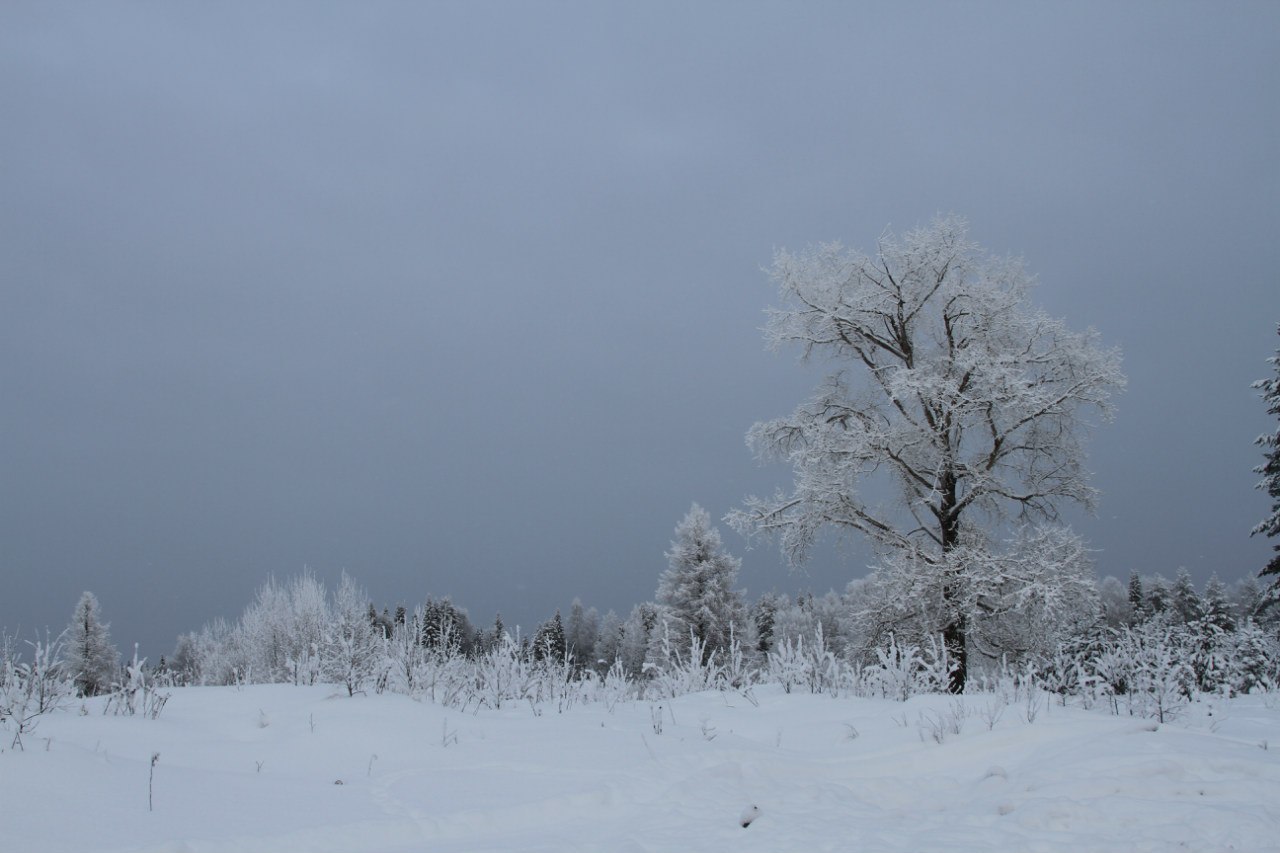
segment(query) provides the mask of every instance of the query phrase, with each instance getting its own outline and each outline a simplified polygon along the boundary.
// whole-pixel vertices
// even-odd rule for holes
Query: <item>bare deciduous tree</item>
[[[794,490],[767,499],[752,497],[726,520],[745,535],[776,535],[789,562],[800,565],[819,532],[829,528],[866,535],[885,555],[933,569],[942,598],[950,603],[974,598],[966,587],[971,555],[985,551],[1001,524],[1056,522],[1062,502],[1093,505],[1081,444],[1089,412],[1109,418],[1111,396],[1124,385],[1119,352],[1102,348],[1095,331],[1075,332],[1026,302],[1032,280],[1019,260],[991,255],[968,240],[965,221],[950,216],[899,237],[886,233],[873,257],[832,244],[777,254],[770,274],[781,290],[782,307],[772,310],[765,332],[771,348],[799,344],[805,357],[824,355],[841,365],[792,416],[753,425],[747,442],[761,460],[790,462],[795,474]],[[953,607],[942,632],[958,667],[952,689],[964,688],[967,614]],[[878,500],[877,480],[894,489],[894,499]]]

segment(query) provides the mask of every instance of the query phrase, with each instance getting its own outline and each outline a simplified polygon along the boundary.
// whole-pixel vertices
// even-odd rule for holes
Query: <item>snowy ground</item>
[[[1043,707],[1028,724],[1025,705],[1009,705],[989,729],[988,720],[1000,705],[990,696],[968,696],[962,731],[935,742],[930,722],[954,713],[954,699],[937,695],[899,702],[784,694],[775,688],[757,688],[758,708],[738,694],[704,693],[661,703],[588,704],[559,713],[553,704],[536,717],[529,705],[462,714],[398,695],[348,696],[331,687],[178,688],[159,719],[102,716],[98,705],[47,716],[19,753],[0,743],[0,851],[567,851],[1253,851],[1280,850],[1280,696],[1257,696],[1193,706],[1171,725],[1054,705]],[[755,804],[762,814],[748,829],[738,825],[744,809]],[[148,776],[154,751],[154,811],[148,811]]]

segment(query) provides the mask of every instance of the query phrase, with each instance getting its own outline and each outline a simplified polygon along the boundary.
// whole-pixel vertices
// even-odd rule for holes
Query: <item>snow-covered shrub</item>
[[[1193,648],[1185,629],[1169,624],[1167,620],[1156,618],[1136,627],[1121,629],[1090,664],[1108,685],[1113,695],[1112,710],[1119,713],[1121,695],[1128,713],[1154,717],[1161,723],[1175,714],[1190,698],[1195,686],[1195,677],[1190,662],[1193,656]]]
[[[766,666],[763,674],[766,682],[779,684],[785,693],[791,693],[793,688],[806,680],[807,663],[803,649],[803,637],[793,643],[791,639],[785,637],[775,642],[766,657]]]
[[[764,676],[769,682],[779,683],[787,694],[795,687],[802,684],[811,694],[828,693],[836,694],[843,688],[847,689],[853,685],[852,670],[827,646],[821,622],[815,622],[811,643],[806,643],[803,636],[793,639],[784,634],[767,655]]]
[[[811,693],[817,694],[826,693],[837,695],[840,690],[850,684],[849,667],[844,663],[833,649],[828,646],[822,622],[817,623],[812,643],[808,648],[809,669],[808,674],[808,687]]]
[[[502,708],[503,703],[525,701],[533,692],[534,675],[532,666],[520,653],[519,644],[508,634],[504,632],[492,647],[473,663],[474,681],[479,701],[494,709]]]
[[[747,645],[742,642],[734,626],[730,625],[730,642],[724,653],[721,670],[724,686],[737,690],[749,690],[759,677],[759,671],[755,664],[757,657],[753,650],[754,643]]]
[[[390,639],[385,645],[385,668],[382,674],[385,680],[384,689],[412,696],[417,695],[422,683],[424,670],[431,654],[419,640],[419,611],[412,619],[402,620],[394,624]]]
[[[1116,633],[1115,629],[1097,626],[1059,644],[1052,652],[1026,661],[1022,671],[1030,677],[1036,686],[1060,697],[1061,704],[1065,705],[1070,697],[1080,697],[1083,705],[1090,708],[1101,698],[1123,688],[1110,686],[1109,679],[1112,675],[1113,664],[1109,661],[1104,665],[1105,675],[1100,674],[1096,664],[1107,651]],[[1125,672],[1114,673],[1121,682],[1125,680]]]
[[[878,663],[862,668],[863,689],[871,694],[905,701],[917,693],[945,692],[949,685],[953,664],[944,644],[939,637],[929,636],[922,645],[899,643],[894,635],[890,633],[887,644],[874,650]]]
[[[545,657],[534,661],[535,685],[533,702],[555,701],[562,712],[573,705],[579,697],[580,680],[575,677],[575,666],[572,656],[566,651],[556,658]]]
[[[1078,694],[1086,669],[1086,665],[1080,650],[1061,643],[1054,652],[1045,659],[1038,672],[1038,683],[1043,689],[1060,697],[1061,703],[1065,706],[1069,696]]]
[[[1139,701],[1135,704],[1144,716],[1152,716],[1162,723],[1177,713],[1190,697],[1194,682],[1194,674],[1188,662],[1190,648],[1175,632],[1135,637],[1137,642],[1129,647],[1133,663],[1130,686],[1132,695]]]
[[[887,645],[875,650],[878,665],[864,669],[863,676],[868,688],[886,698],[894,698],[904,702],[916,691],[916,672],[923,664],[919,651],[919,647],[913,644],[899,644],[895,636],[890,633]]]
[[[14,728],[11,748],[22,748],[22,736],[35,729],[41,715],[58,710],[75,690],[72,677],[60,660],[61,638],[51,641],[46,634],[45,640],[29,642],[32,652],[30,661],[20,660],[11,637],[4,636],[0,645],[0,725]]]
[[[455,644],[444,642],[428,649],[416,673],[417,695],[446,707],[461,707],[479,699],[475,679],[475,669]]]
[[[969,715],[969,710],[963,699],[958,698],[954,700],[946,711],[925,710],[918,713],[917,720],[917,730],[922,740],[929,739],[939,744],[944,743],[948,736],[960,734]]]
[[[607,710],[611,713],[620,701],[635,697],[635,687],[631,682],[620,660],[615,660],[613,664],[606,672],[599,682],[595,694],[596,700],[604,704]]]
[[[25,679],[25,690],[29,695],[36,713],[43,714],[61,709],[74,691],[71,675],[62,658],[62,636],[51,640],[47,632],[44,640],[27,641],[32,656],[29,663],[19,665],[19,671]]]
[[[669,624],[664,621],[658,633],[660,644],[657,661],[647,665],[651,670],[649,692],[659,698],[669,698],[720,687],[723,682],[723,670],[717,660],[717,653],[706,649],[706,643],[696,636],[690,636],[687,643],[677,644],[672,635]]]
[[[156,689],[145,669],[145,659],[139,659],[136,644],[131,664],[126,665],[123,678],[114,684],[103,709],[104,714],[127,715],[131,716],[140,713],[147,718],[157,719],[171,695]]]

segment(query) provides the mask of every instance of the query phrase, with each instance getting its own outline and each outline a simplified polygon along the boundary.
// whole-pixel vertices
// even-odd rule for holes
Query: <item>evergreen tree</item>
[[[437,601],[429,597],[424,607],[421,631],[421,641],[424,646],[441,654],[459,654],[468,655],[472,653],[475,633],[465,612],[455,606],[448,596]]]
[[[369,604],[369,617],[371,624],[375,630],[375,634],[382,639],[390,639],[394,633],[395,623],[388,609],[385,606],[381,614],[377,613],[372,603]]]
[[[769,592],[762,595],[752,608],[751,615],[754,622],[757,638],[757,651],[764,653],[768,652],[773,646],[775,619],[778,608],[778,594],[774,592]]]
[[[503,621],[500,612],[495,615],[494,623],[489,636],[485,639],[484,649],[486,652],[501,647],[507,632]]]
[[[1148,578],[1144,586],[1146,591],[1145,608],[1147,615],[1154,617],[1163,617],[1169,609],[1171,596],[1167,579],[1158,574]]]
[[[1236,623],[1231,611],[1231,607],[1227,599],[1226,588],[1215,573],[1210,578],[1206,585],[1203,598],[1203,620],[1223,631],[1234,631]]]
[[[1241,624],[1233,636],[1235,647],[1231,656],[1232,688],[1240,693],[1246,693],[1256,688],[1275,690],[1275,642],[1251,620]]]
[[[1198,621],[1203,615],[1203,603],[1194,586],[1188,569],[1180,566],[1170,592],[1170,604],[1177,621],[1188,624]]]
[[[1253,471],[1264,476],[1257,487],[1266,491],[1272,501],[1271,514],[1259,523],[1252,531],[1253,536],[1260,533],[1268,537],[1280,537],[1280,425],[1274,433],[1260,435],[1254,442],[1264,448],[1265,462]],[[1280,419],[1280,349],[1277,354],[1267,360],[1275,369],[1275,376],[1252,383],[1266,404],[1268,414]],[[1271,577],[1271,582],[1264,596],[1263,607],[1268,607],[1280,600],[1280,541],[1273,546],[1275,552],[1268,564],[1261,569],[1260,576]],[[1280,325],[1276,330],[1280,334]]]
[[[1258,611],[1262,601],[1262,591],[1257,577],[1253,575],[1246,575],[1238,580],[1232,587],[1231,600],[1234,614],[1238,622],[1242,624],[1250,619],[1260,618]]]
[[[711,526],[709,514],[695,503],[675,529],[676,538],[667,554],[669,568],[660,576],[656,599],[663,609],[662,619],[666,621],[665,630],[673,645],[683,654],[688,652],[694,637],[702,644],[705,657],[730,645],[731,625],[741,631],[746,624],[747,612],[741,593],[734,587],[741,560],[722,551],[722,541],[718,530]]]
[[[1140,576],[1136,570],[1131,570],[1128,582],[1128,598],[1132,614],[1133,622],[1138,623],[1144,621],[1147,615],[1147,603]]]
[[[66,633],[65,662],[69,671],[73,673],[77,690],[81,695],[92,696],[109,689],[117,674],[119,663],[119,653],[109,640],[108,625],[102,621],[99,602],[92,592],[85,591],[77,604]]]
[[[539,627],[534,639],[533,652],[535,660],[550,660],[554,662],[563,660],[566,653],[566,637],[560,612],[557,608],[554,617]]]

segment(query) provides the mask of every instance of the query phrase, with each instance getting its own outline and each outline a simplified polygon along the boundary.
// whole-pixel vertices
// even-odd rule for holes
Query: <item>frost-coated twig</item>
[[[160,752],[153,752],[151,756],[150,763],[148,794],[148,805],[149,811],[153,811],[153,793],[154,769],[160,757]]]

